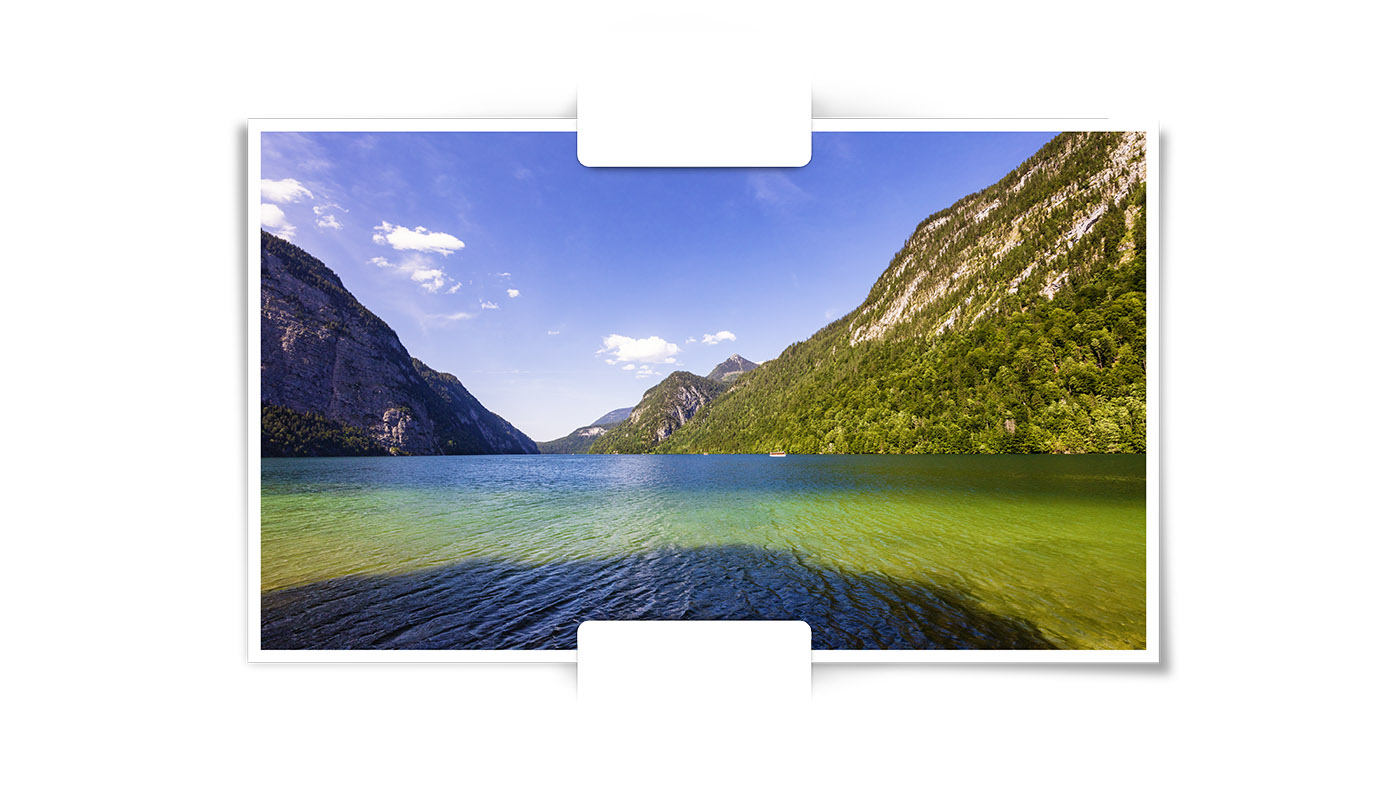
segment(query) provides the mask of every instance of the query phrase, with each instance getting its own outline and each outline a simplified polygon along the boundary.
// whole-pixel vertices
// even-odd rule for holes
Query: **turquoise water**
[[[1143,648],[1146,644],[1146,484],[1144,456],[974,456],[539,455],[533,456],[263,459],[261,577],[264,648],[573,648],[576,625],[589,618],[801,618],[813,626],[815,648]]]

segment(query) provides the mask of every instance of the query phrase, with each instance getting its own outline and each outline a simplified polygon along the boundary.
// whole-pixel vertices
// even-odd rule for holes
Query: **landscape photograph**
[[[253,301],[259,425],[252,573],[261,650],[571,650],[584,620],[805,620],[816,651],[1147,651],[1149,644],[1149,232],[1148,134],[1134,131],[814,132],[810,165],[783,169],[586,168],[577,162],[575,133],[558,131],[259,131],[252,165],[260,288]]]

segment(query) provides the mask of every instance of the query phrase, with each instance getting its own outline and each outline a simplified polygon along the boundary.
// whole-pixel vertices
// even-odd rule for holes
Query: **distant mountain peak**
[[[706,377],[717,382],[727,383],[743,373],[758,367],[759,365],[744,358],[736,353],[715,367]]]
[[[630,415],[632,410],[631,406],[610,411],[590,424],[589,426],[603,426],[615,424],[624,420]]]

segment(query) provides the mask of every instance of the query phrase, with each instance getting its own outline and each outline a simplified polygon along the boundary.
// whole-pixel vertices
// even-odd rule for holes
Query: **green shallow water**
[[[916,627],[921,609],[898,589],[928,589],[977,611],[1026,623],[1059,648],[1143,648],[1146,644],[1146,467],[1142,455],[1084,456],[544,456],[291,459],[262,461],[262,581],[265,631],[272,607],[289,616],[334,599],[339,620],[376,615],[379,608],[344,578],[404,578],[413,592],[440,593],[441,572],[454,567],[508,567],[520,581],[457,581],[453,605],[490,607],[534,593],[545,608],[572,610],[526,647],[558,647],[556,628],[596,611],[626,618],[628,611],[608,589],[633,589],[639,616],[761,617],[794,599],[829,610],[834,642],[884,648],[900,642],[898,629]],[[460,621],[416,642],[403,632],[444,614],[421,606],[413,613],[383,612],[373,643],[401,647],[468,647],[542,625],[546,612],[526,611],[488,623]],[[706,583],[732,584],[731,598],[749,600],[744,584],[759,586],[777,602],[736,601],[733,607],[700,607]],[[305,644],[336,627],[304,617],[284,626]],[[587,567],[567,582],[538,582],[520,567],[553,574],[555,567]],[[675,569],[689,564],[653,562],[650,557],[706,555],[706,572]],[[850,590],[846,578],[879,585],[873,593]],[[296,600],[289,591],[316,588],[314,602]],[[638,577],[668,566],[670,577]]]

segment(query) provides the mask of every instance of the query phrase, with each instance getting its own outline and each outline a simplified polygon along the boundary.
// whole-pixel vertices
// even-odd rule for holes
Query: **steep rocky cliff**
[[[410,356],[392,329],[354,298],[329,268],[294,245],[263,232],[261,256],[261,397],[264,408],[264,454],[283,455],[338,453],[334,447],[355,444],[355,436],[363,435],[372,445],[388,453],[427,454],[537,453],[535,442],[480,404],[454,376],[436,372]],[[293,436],[315,430],[324,433],[328,423],[350,439],[318,443],[314,449]]]
[[[595,441],[590,448],[590,453],[640,453],[649,451],[694,417],[701,407],[721,396],[726,388],[724,384],[688,372],[678,371],[670,375],[657,385],[646,391],[627,419],[615,426]]]

